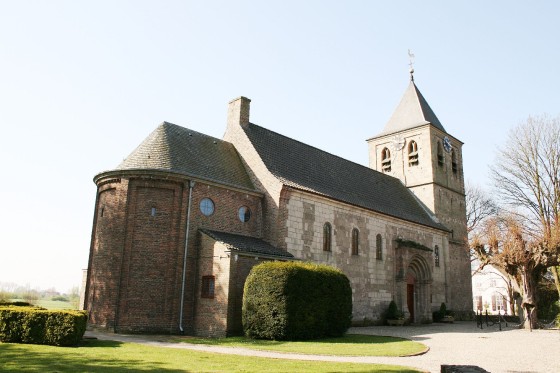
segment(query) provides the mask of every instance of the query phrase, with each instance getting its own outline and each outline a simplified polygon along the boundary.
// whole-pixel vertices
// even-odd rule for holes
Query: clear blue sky
[[[227,101],[241,95],[252,98],[252,122],[362,164],[367,164],[366,139],[380,132],[408,86],[408,48],[415,52],[416,83],[448,132],[464,142],[465,179],[486,186],[488,166],[494,160],[496,146],[502,146],[509,129],[531,115],[560,113],[560,2],[550,1],[141,1],[0,1],[0,281],[65,291],[81,282],[81,269],[87,266],[96,189],[91,177],[116,166],[163,120],[217,137],[224,135]]]

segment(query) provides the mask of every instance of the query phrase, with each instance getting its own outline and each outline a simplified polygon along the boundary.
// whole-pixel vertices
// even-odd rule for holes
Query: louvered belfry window
[[[381,158],[381,167],[383,172],[391,172],[391,154],[389,149],[385,147],[382,151]]]
[[[416,166],[419,164],[418,155],[418,150],[417,143],[414,141],[410,141],[408,148],[408,156],[409,166]]]

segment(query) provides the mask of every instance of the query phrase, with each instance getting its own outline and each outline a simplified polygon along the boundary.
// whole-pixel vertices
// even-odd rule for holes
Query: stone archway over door
[[[421,255],[415,255],[410,262],[407,268],[406,276],[407,290],[407,304],[411,322],[423,322],[431,319],[431,305],[430,301],[431,285],[432,280],[431,275],[431,271],[426,260]]]

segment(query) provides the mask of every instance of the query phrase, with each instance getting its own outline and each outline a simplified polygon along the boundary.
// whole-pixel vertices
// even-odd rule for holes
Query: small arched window
[[[444,162],[443,148],[440,141],[437,141],[437,153],[438,165],[443,168]]]
[[[376,259],[378,260],[382,260],[382,238],[381,234],[377,234],[376,239]]]
[[[418,150],[417,143],[414,141],[410,141],[409,145],[408,146],[408,156],[409,166],[417,166],[419,162],[418,157]]]
[[[455,150],[456,149],[452,149],[451,151],[452,167],[452,173],[456,175],[458,171],[457,160],[457,158]]]
[[[357,228],[354,228],[352,231],[352,255],[358,255],[359,253],[359,232]]]
[[[381,164],[382,172],[391,172],[391,156],[390,151],[387,147],[382,150],[381,157]]]
[[[438,267],[440,266],[440,260],[439,247],[436,245],[434,249],[434,256],[435,266]]]
[[[332,228],[330,224],[331,223],[326,222],[324,225],[323,230],[323,250],[326,251],[330,252],[331,251],[332,233]]]

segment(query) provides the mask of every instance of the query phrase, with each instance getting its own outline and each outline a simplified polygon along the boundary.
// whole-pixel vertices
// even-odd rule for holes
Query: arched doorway
[[[406,271],[406,302],[411,322],[421,322],[431,319],[430,289],[432,280],[431,275],[431,271],[425,258],[419,255],[415,255],[411,260]]]
[[[407,275],[407,305],[408,311],[410,315],[410,320],[415,320],[414,303],[414,294],[415,282],[416,280],[414,276],[409,272]]]

